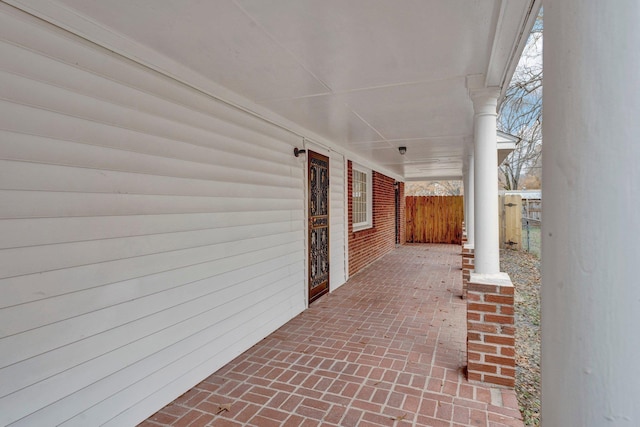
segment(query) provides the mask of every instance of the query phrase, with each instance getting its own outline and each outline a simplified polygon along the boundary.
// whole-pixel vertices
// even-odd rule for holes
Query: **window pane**
[[[367,177],[366,173],[354,169],[353,174],[353,183],[352,181],[353,189],[352,199],[353,215],[353,223],[356,224],[367,222]]]

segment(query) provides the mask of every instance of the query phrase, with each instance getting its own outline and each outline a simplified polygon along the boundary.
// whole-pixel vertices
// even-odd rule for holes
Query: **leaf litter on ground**
[[[516,360],[516,392],[523,419],[526,426],[540,426],[540,399],[541,391],[540,368],[540,263],[538,256],[525,252],[506,249],[500,251],[501,271],[508,273],[515,287]]]

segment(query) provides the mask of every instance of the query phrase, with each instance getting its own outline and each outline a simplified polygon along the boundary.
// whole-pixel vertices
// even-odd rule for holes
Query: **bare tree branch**
[[[543,80],[542,57],[542,39],[543,35],[541,11],[537,19],[517,68],[499,110],[498,126],[501,131],[519,137],[519,142],[515,149],[499,167],[502,185],[506,190],[514,190],[519,189],[521,179],[534,168],[539,168],[541,157],[542,131],[542,92]]]
[[[454,181],[433,181],[411,182],[407,182],[405,185],[405,195],[410,196],[450,196],[461,195],[463,194],[462,181],[452,180]]]

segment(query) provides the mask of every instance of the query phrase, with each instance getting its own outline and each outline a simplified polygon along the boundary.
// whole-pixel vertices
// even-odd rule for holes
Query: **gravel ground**
[[[524,252],[509,250],[501,250],[500,254],[501,262],[501,271],[508,273],[515,287],[516,358],[516,391],[522,415],[526,426],[539,426],[541,384],[540,379],[540,262],[538,256]]]

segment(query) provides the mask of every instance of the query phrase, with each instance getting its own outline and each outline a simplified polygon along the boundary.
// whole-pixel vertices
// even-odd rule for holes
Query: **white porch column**
[[[544,107],[543,189],[544,199],[542,250],[542,424],[548,426],[640,426],[640,252],[640,47],[640,3],[636,0],[600,1],[568,0],[551,0],[544,3]]]
[[[470,91],[474,107],[474,153],[472,161],[474,172],[474,224],[475,272],[481,274],[488,274],[499,273],[499,234],[498,201],[497,144],[496,129],[498,89],[490,88]]]
[[[474,165],[473,148],[469,146],[465,161],[464,186],[464,198],[465,220],[465,225],[467,237],[467,244],[473,246],[475,240],[474,217]]]
[[[462,176],[464,197],[463,198],[463,219],[465,223],[466,225],[467,223],[467,204],[468,200],[467,196],[468,182],[468,166],[465,159],[464,159],[463,163]]]

